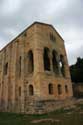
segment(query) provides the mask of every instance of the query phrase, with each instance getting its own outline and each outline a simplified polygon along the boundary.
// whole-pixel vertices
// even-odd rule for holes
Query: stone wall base
[[[20,109],[22,108],[17,108],[21,106],[19,106],[18,105],[16,109],[14,108],[17,106],[12,105],[14,106],[10,108],[7,108],[7,110],[0,108],[0,111],[3,112],[12,112],[16,113],[29,114],[43,114],[54,111],[58,109],[67,107],[71,107],[76,103],[76,99],[74,98],[67,98],[69,99],[61,100],[34,100],[34,101],[29,103],[27,106],[28,107],[24,109],[24,111]]]
[[[42,114],[46,113],[51,112],[58,109],[67,107],[71,107],[76,103],[76,99],[74,98],[68,98],[70,99],[60,100],[44,100],[34,101],[32,105],[31,103],[31,106],[28,108],[31,109],[25,112],[27,114]]]

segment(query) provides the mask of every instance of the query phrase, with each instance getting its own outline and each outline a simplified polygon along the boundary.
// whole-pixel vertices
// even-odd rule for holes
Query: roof
[[[39,22],[35,22],[33,23],[29,26],[22,32],[11,41],[4,47],[0,50],[0,52],[4,49],[10,44],[13,42],[25,32],[29,29],[36,24],[44,25],[49,26],[58,34],[60,38],[64,41],[63,39],[53,26],[53,25],[45,23]]]

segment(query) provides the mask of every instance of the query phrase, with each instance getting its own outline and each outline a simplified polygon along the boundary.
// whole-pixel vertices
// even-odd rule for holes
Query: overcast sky
[[[34,21],[38,21],[47,23],[52,24],[55,28],[60,34],[64,40],[65,42],[69,64],[73,64],[76,62],[76,58],[80,56],[81,57],[83,57],[83,0],[0,0],[0,49],[2,48],[8,43],[21,32],[28,26],[31,25]]]

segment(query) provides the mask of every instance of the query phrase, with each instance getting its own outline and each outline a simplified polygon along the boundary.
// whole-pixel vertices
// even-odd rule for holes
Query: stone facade
[[[73,96],[72,89],[71,79],[70,76],[68,64],[66,53],[64,45],[64,41],[61,37],[53,27],[52,25],[36,22],[30,26],[22,33],[0,51],[0,106],[2,111],[20,112],[27,113],[31,113],[36,110],[36,107],[38,107],[38,102],[43,100],[45,102],[46,100],[46,102],[50,101],[50,105],[51,105],[51,101],[63,100],[67,98],[67,99]]]

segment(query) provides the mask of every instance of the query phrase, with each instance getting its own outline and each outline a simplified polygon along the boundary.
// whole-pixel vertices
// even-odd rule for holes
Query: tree
[[[79,58],[81,57],[77,58],[77,60],[76,64],[70,66],[70,71],[72,82],[78,83],[79,82],[83,82],[83,58]]]

